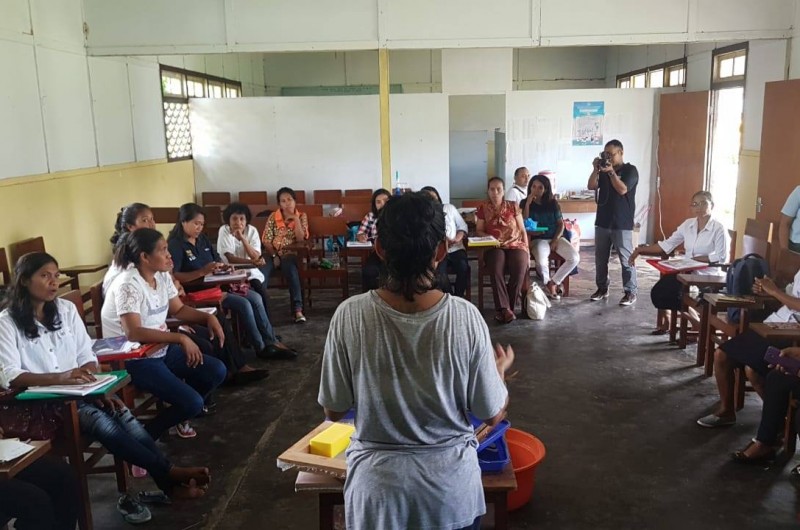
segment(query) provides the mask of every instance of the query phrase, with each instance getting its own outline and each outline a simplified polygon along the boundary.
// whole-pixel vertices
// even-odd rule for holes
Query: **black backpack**
[[[740,296],[753,294],[752,287],[756,278],[762,278],[769,275],[769,266],[766,260],[758,254],[749,254],[733,261],[727,271],[726,286],[726,293],[730,295]],[[739,322],[740,316],[740,308],[730,308],[726,311],[729,322]]]

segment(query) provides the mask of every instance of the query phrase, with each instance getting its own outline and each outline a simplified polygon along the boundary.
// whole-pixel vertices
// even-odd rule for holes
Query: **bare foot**
[[[207,486],[210,482],[211,478],[209,469],[202,467],[180,467],[174,466],[169,472],[170,478],[179,483],[189,483],[192,481],[201,486]]]
[[[205,495],[208,486],[202,487],[198,486],[196,481],[193,479],[186,484],[182,484],[174,487],[171,496],[178,499],[196,499]]]

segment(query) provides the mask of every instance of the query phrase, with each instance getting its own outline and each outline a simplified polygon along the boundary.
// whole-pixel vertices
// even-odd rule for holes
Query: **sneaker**
[[[176,435],[181,438],[186,439],[195,438],[197,435],[197,433],[189,423],[190,422],[183,422],[178,424],[174,427]]]
[[[128,495],[126,494],[120,497],[117,504],[117,509],[127,523],[132,524],[140,524],[145,523],[151,520],[152,516],[148,508],[138,502]]]
[[[637,298],[636,294],[632,293],[628,293],[626,292],[623,298],[620,300],[619,305],[624,306],[628,306],[632,305],[636,302]]]
[[[606,289],[599,289],[593,293],[590,297],[590,300],[594,301],[598,301],[603,299],[607,299],[609,297],[608,290]]]
[[[710,428],[715,428],[735,425],[736,421],[734,417],[733,419],[727,418],[723,418],[714,414],[710,414],[697,420],[697,424],[703,427]]]
[[[307,320],[303,313],[298,311],[295,315],[294,319],[294,323],[305,323]]]

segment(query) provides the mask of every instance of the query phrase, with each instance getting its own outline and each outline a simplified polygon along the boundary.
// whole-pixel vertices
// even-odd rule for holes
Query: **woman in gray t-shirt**
[[[485,507],[475,440],[468,412],[492,425],[500,421],[508,401],[503,375],[514,360],[511,348],[492,347],[486,323],[472,303],[440,292],[435,285],[437,263],[447,255],[442,207],[426,195],[413,193],[390,199],[379,216],[376,251],[386,264],[387,278],[383,288],[350,298],[340,305],[333,316],[326,341],[318,400],[329,418],[336,420],[354,406],[357,410],[353,440],[347,452],[348,471],[345,489],[347,529],[395,529],[418,528],[450,530],[477,527]]]

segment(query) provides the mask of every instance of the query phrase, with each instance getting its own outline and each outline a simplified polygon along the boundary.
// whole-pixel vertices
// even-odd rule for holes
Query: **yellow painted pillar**
[[[391,160],[390,125],[390,107],[389,98],[390,94],[388,49],[382,48],[378,50],[379,56],[379,93],[380,115],[380,130],[382,181],[382,186],[387,189],[392,189]]]

